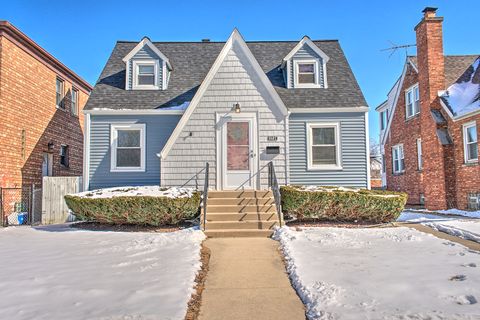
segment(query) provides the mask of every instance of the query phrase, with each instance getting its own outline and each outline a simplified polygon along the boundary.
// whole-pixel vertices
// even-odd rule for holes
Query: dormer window
[[[125,62],[126,69],[125,90],[166,90],[168,87],[168,82],[173,69],[167,57],[145,36],[122,60]]]
[[[318,85],[318,65],[316,61],[310,61],[306,62],[300,61],[296,61],[296,81],[295,86],[298,87],[307,86]]]
[[[133,60],[133,69],[134,73],[133,82],[133,89],[158,89],[158,60],[148,61],[137,61]]]
[[[326,72],[327,64],[329,57],[313,42],[305,35],[300,41],[288,54],[283,60],[281,67],[283,71],[285,83],[287,88],[328,88]]]

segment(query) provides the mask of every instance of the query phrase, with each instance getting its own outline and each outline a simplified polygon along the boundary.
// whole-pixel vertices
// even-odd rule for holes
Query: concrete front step
[[[206,230],[223,230],[221,229],[228,230],[234,229],[265,230],[273,229],[273,228],[278,225],[278,222],[274,220],[270,221],[211,221],[207,222],[206,226]]]
[[[266,205],[262,206],[252,205],[210,205],[209,207],[207,203],[207,216],[211,213],[230,213],[228,212],[237,213],[256,213],[273,212],[277,211],[275,205]]]
[[[271,191],[267,190],[243,190],[239,191],[209,191],[208,194],[208,199],[221,198],[269,198],[273,197],[273,195]]]
[[[224,230],[226,229],[222,230],[206,230],[205,233],[207,237],[212,238],[238,237],[271,237],[273,233],[273,230],[262,230],[240,229],[230,229]]]
[[[273,197],[266,197],[264,198],[208,198],[207,201],[207,206],[214,205],[267,205],[274,204],[275,202]]]
[[[207,225],[211,221],[263,221],[278,220],[278,216],[276,212],[262,213],[215,213],[207,212]]]

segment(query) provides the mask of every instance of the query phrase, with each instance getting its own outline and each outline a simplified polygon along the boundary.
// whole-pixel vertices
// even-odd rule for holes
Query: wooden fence
[[[64,196],[67,194],[81,192],[82,184],[81,177],[44,177],[42,187],[42,224],[50,224],[70,222],[74,220],[74,216],[70,214],[70,212],[64,200]]]

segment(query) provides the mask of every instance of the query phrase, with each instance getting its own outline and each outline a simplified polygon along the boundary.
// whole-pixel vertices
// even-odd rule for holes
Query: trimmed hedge
[[[318,220],[344,222],[357,222],[380,223],[395,221],[403,210],[407,200],[407,193],[373,190],[346,191],[342,190],[322,191],[306,191],[294,186],[283,186],[280,188],[283,212],[289,216],[302,220]]]
[[[127,196],[107,198],[88,198],[71,195],[66,195],[65,200],[67,205],[78,219],[86,221],[92,221],[104,223],[146,225],[156,226],[167,225],[173,225],[195,217],[198,213],[200,202],[200,193],[194,192],[192,197],[176,198],[144,196]]]

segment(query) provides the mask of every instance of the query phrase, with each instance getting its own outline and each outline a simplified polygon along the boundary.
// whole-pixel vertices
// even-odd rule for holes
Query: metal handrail
[[[278,182],[273,164],[272,160],[271,162],[268,163],[268,184],[270,189],[271,189],[274,196],[274,199],[277,211],[279,221],[279,225],[281,228],[282,224],[282,220],[281,195],[279,187]]]
[[[204,184],[203,199],[203,230],[205,230],[206,226],[206,219],[207,207],[207,203],[209,184],[209,164],[207,161],[205,168],[205,179]]]

